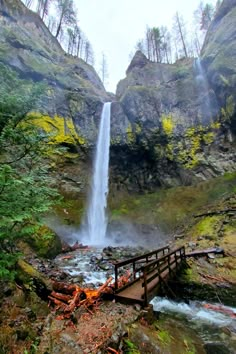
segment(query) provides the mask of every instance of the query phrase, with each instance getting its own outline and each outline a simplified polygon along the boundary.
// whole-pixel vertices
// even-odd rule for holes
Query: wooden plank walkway
[[[185,259],[185,248],[181,247],[170,252],[169,247],[164,247],[151,252],[125,261],[119,262],[115,264],[115,296],[116,300],[125,303],[139,303],[143,306],[147,306],[148,302],[156,295],[161,283],[166,282],[170,276],[178,270],[181,264]],[[124,273],[124,268],[128,271],[132,271],[132,276],[125,286],[119,286],[119,277]]]

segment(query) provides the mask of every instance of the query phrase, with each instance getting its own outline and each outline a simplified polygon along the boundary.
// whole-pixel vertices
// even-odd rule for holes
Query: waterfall
[[[207,78],[203,67],[200,58],[196,58],[194,62],[195,69],[196,75],[195,77],[200,105],[202,118],[208,122],[209,118],[212,118],[213,113],[212,110],[211,102],[209,94],[209,87]]]
[[[104,104],[101,116],[99,131],[96,148],[96,152],[93,169],[92,183],[91,188],[91,194],[87,214],[87,231],[90,244],[95,245],[102,245],[104,244],[107,226],[107,217],[106,213],[108,189],[109,175],[109,160],[110,138],[110,118],[111,104],[112,103],[108,102]]]

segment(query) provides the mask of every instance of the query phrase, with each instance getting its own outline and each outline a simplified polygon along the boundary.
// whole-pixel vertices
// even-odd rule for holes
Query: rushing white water
[[[212,108],[209,95],[209,87],[207,78],[203,67],[200,58],[196,58],[198,59],[195,59],[194,63],[196,74],[195,80],[197,85],[198,95],[200,99],[201,105],[202,116],[205,117],[211,117],[213,112],[212,113]]]
[[[108,188],[109,176],[109,161],[110,139],[110,119],[111,103],[109,102],[104,104],[102,112],[97,143],[96,152],[93,169],[93,173],[91,189],[91,196],[89,203],[87,214],[87,233],[88,238],[86,241],[92,245],[102,245],[105,243],[105,239],[107,227],[107,217],[106,213],[107,203]]]
[[[226,313],[222,313],[217,311],[205,308],[203,303],[192,302],[191,305],[184,303],[179,303],[163,298],[155,297],[151,302],[155,311],[159,312],[170,313],[178,313],[186,316],[189,320],[194,321],[199,321],[213,324],[220,327],[230,325],[236,326],[236,318],[235,320],[236,313],[236,309],[231,307],[224,306]],[[232,315],[234,316],[227,315],[227,311]]]

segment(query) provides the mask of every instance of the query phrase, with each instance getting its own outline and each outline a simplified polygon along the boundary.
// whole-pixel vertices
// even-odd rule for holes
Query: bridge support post
[[[148,306],[148,301],[147,286],[147,275],[145,269],[143,275],[144,283],[143,281],[144,287],[144,305],[145,307]]]
[[[118,268],[116,264],[115,265],[115,291],[117,291],[118,287]]]

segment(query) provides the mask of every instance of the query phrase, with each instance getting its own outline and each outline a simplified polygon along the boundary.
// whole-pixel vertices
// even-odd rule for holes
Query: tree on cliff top
[[[42,19],[43,21],[45,17],[47,14],[48,16],[49,8],[49,7],[53,0],[38,0],[37,11],[40,16]]]
[[[184,57],[188,57],[187,47],[186,32],[185,24],[183,19],[182,16],[180,16],[178,12],[175,13],[173,27],[177,40],[181,43],[182,47],[182,51],[184,55]]]
[[[56,6],[59,17],[59,19],[58,23],[55,37],[58,38],[58,37],[61,32],[63,25],[72,25],[76,23],[76,13],[74,7],[74,1],[72,0],[56,0]]]
[[[170,58],[170,35],[166,27],[162,26],[163,27],[155,27],[151,28],[147,27],[146,31],[145,38],[144,40],[140,40],[136,45],[136,50],[139,50],[145,54],[149,60],[156,62],[161,62],[159,63],[165,62],[169,63],[171,61]]]

